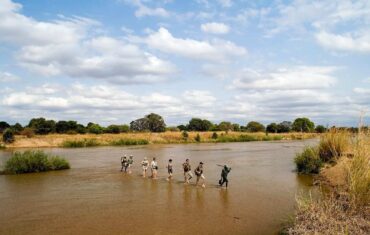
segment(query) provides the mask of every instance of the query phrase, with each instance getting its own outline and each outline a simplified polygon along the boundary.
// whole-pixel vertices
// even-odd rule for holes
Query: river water
[[[53,172],[17,175],[0,175],[0,234],[187,234],[276,234],[283,222],[293,215],[296,194],[310,189],[311,177],[297,175],[294,171],[293,156],[306,145],[316,144],[316,140],[263,142],[204,144],[154,145],[135,147],[106,147],[75,149],[64,149],[56,148],[43,150],[65,157],[70,162],[72,169]],[[204,174],[206,178],[206,188],[184,185],[181,164],[186,158],[190,159],[193,170],[200,161],[204,162]],[[159,165],[159,180],[142,179],[139,163],[145,157],[151,158],[156,155]],[[216,164],[227,164],[232,167],[229,177],[229,189],[220,189],[217,185],[221,170]],[[133,154],[135,161],[132,174],[128,175],[120,172],[120,157],[124,154]],[[172,182],[167,182],[165,164],[171,156],[174,161],[174,178]],[[11,152],[7,151],[0,151],[0,165],[5,163]]]

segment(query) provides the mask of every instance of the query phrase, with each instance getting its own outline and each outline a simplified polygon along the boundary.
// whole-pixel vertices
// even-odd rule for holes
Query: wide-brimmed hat
[[[200,162],[200,164],[205,164],[202,162]]]

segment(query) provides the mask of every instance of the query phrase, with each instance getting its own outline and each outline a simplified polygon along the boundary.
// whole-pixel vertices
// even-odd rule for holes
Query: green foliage
[[[166,125],[162,116],[159,115],[154,113],[152,113],[145,116],[149,121],[149,130],[152,132],[164,132],[166,129]]]
[[[252,121],[248,123],[246,127],[247,131],[252,132],[264,132],[265,130],[265,129],[264,125],[258,122]]]
[[[181,131],[187,131],[188,130],[187,126],[183,125],[180,125],[176,127]]]
[[[322,133],[326,132],[326,128],[324,126],[320,125],[318,125],[317,127],[316,125],[315,131],[318,133]]]
[[[30,138],[34,136],[35,134],[35,132],[33,128],[31,128],[27,127],[23,129],[20,134],[27,137],[28,138]]]
[[[284,121],[282,122],[277,125],[278,133],[286,133],[291,131],[292,129],[292,123],[289,121]]]
[[[72,131],[77,132],[78,127],[79,124],[75,121],[58,121],[56,124],[56,132],[59,133],[71,133]]]
[[[211,138],[213,139],[217,139],[218,138],[218,134],[215,132],[214,131]]]
[[[221,131],[232,131],[233,129],[233,124],[232,126],[231,122],[222,121],[224,122],[220,122],[218,126],[218,129]]]
[[[192,118],[189,122],[188,126],[188,130],[193,131],[206,131],[210,130],[213,125],[210,121],[203,119],[205,120],[203,120],[199,118]]]
[[[120,134],[118,133],[122,132],[120,130],[120,126],[118,125],[109,125],[105,130],[106,133]]]
[[[303,173],[308,174],[315,173],[319,173],[320,169],[322,165],[322,161],[320,158],[319,153],[317,148],[309,147],[305,147],[302,153],[296,154],[294,161],[296,165],[297,169],[297,171]]]
[[[3,121],[0,121],[0,133],[3,133],[4,130],[10,127],[10,126],[7,122]]]
[[[293,123],[292,128],[294,131],[301,132],[313,132],[315,127],[315,124],[309,119],[305,117],[301,118],[297,118]]]
[[[55,132],[56,128],[56,124],[54,120],[47,120],[44,118],[35,118],[31,119],[28,125],[28,127],[33,128],[36,134],[41,134],[41,135]]]
[[[67,140],[62,143],[62,147],[73,148],[89,147],[93,147],[98,146],[100,145],[96,139],[85,139],[81,140]]]
[[[99,134],[103,133],[104,130],[103,127],[102,127],[98,124],[92,123],[88,123],[91,125],[88,125],[87,129],[89,133],[95,134]]]
[[[129,126],[124,124],[125,125],[119,125],[120,132],[123,133],[128,133],[130,131],[130,127]]]
[[[15,141],[14,136],[14,131],[12,129],[8,128],[6,129],[5,129],[2,136],[4,144],[5,143],[13,143]]]
[[[130,125],[130,129],[133,131],[143,132],[144,131],[149,131],[150,126],[149,121],[149,119],[145,118],[141,118],[131,122]]]
[[[236,123],[234,123],[233,125],[232,123],[233,129],[233,131],[240,131],[240,125]]]
[[[17,123],[13,125],[12,124],[11,128],[14,132],[14,134],[20,134],[21,132],[21,130],[22,132],[24,128],[23,127],[20,123]]]
[[[10,159],[6,162],[5,167],[5,173],[12,174],[16,174],[36,172],[40,172],[52,170],[70,169],[69,163],[65,159],[55,156],[50,156],[42,151],[26,151],[22,153],[20,152],[15,152]]]
[[[134,145],[145,145],[149,144],[149,141],[144,139],[118,139],[120,140],[116,140],[109,143],[112,145],[117,146]]]
[[[182,134],[183,139],[187,140],[186,139],[190,136],[189,135],[187,131],[183,131]]]
[[[198,132],[197,134],[194,139],[195,139],[196,142],[200,142],[201,140],[201,138]]]
[[[278,131],[278,125],[276,123],[272,123],[268,125],[267,124],[266,131],[269,133],[277,133]]]

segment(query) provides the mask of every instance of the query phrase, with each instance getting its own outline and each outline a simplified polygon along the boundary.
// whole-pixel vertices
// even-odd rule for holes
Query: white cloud
[[[100,79],[111,82],[124,84],[131,83],[143,83],[165,81],[175,70],[175,66],[169,62],[161,59],[152,54],[144,51],[136,45],[131,44],[121,39],[105,36],[97,36],[94,30],[100,24],[93,20],[79,17],[67,18],[62,16],[57,20],[49,22],[38,21],[32,18],[23,15],[18,12],[22,7],[7,0],[2,0],[5,4],[0,11],[0,41],[18,46],[19,50],[15,53],[15,57],[20,65],[32,71],[45,76],[51,76],[62,75],[77,78],[93,78]]]
[[[323,31],[316,34],[316,38],[319,44],[323,46],[324,47],[335,50],[346,51],[369,53],[370,51],[370,31],[361,33],[358,35],[346,34],[342,35],[329,33]]]
[[[233,87],[239,89],[249,89],[270,90],[268,89],[277,90],[288,90],[311,89],[315,89],[326,88],[330,87],[334,85],[337,80],[331,74],[338,68],[332,67],[306,66],[299,66],[294,68],[284,69],[279,69],[275,71],[271,72],[259,72],[252,70],[244,70],[239,73],[239,77],[233,81]]]
[[[13,74],[8,72],[4,72],[0,71],[0,82],[11,82],[19,80],[19,77]]]
[[[229,26],[223,23],[212,22],[210,23],[206,23],[201,25],[201,29],[203,32],[217,34],[227,34],[229,31]]]
[[[141,0],[126,0],[126,2],[135,6],[139,8],[135,11],[135,16],[140,18],[141,17],[150,16],[169,17],[170,15],[170,13],[168,11],[161,7],[153,8],[148,7],[147,5],[143,4]]]
[[[159,50],[166,53],[178,55],[194,59],[207,60],[215,61],[226,60],[231,57],[242,56],[246,54],[247,52],[245,48],[238,46],[231,42],[222,40],[202,41],[186,38],[186,39],[174,37],[167,29],[161,27],[158,31],[150,34],[145,38],[139,39],[139,41],[144,42],[152,48]]]
[[[190,91],[185,91],[183,94],[183,99],[189,103],[195,106],[204,107],[209,107],[213,105],[216,100],[217,99],[213,96],[211,94],[209,91],[199,90],[192,90]]]

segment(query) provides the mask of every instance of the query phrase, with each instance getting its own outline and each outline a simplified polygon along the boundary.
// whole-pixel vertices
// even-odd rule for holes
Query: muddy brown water
[[[63,171],[17,175],[0,175],[0,234],[187,234],[276,234],[284,221],[294,214],[295,195],[310,189],[312,182],[310,177],[297,175],[294,171],[293,159],[296,152],[301,150],[303,146],[313,144],[316,140],[301,141],[262,142],[209,144],[153,145],[138,147],[107,147],[76,149],[44,149],[45,151],[65,157],[70,162],[72,169]],[[204,168],[207,185],[205,189],[191,185],[184,185],[181,164],[186,158],[190,158],[193,169],[201,160],[205,163]],[[145,157],[157,156],[159,165],[159,180],[140,178],[141,170],[139,163]],[[120,173],[120,158],[124,153],[133,154],[135,162],[132,175]],[[222,169],[215,164],[228,164],[233,168],[229,176],[229,189],[220,189],[217,184]],[[167,182],[165,164],[171,156],[174,160],[174,178],[172,182]],[[5,163],[12,152],[0,150],[0,165]]]

